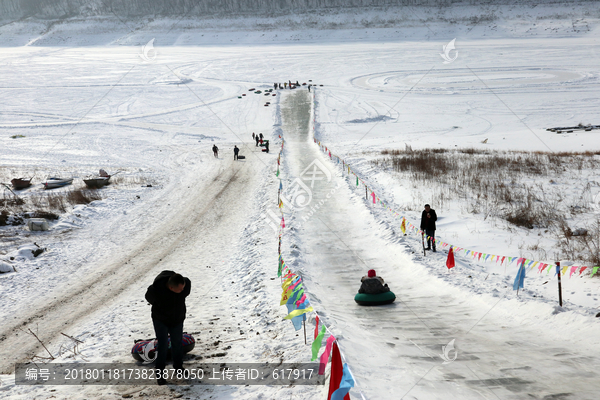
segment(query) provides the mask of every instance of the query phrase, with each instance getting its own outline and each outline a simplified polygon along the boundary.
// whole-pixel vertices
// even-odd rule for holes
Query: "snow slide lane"
[[[352,398],[361,398],[360,390],[367,398],[422,399],[595,399],[600,388],[597,373],[600,363],[599,349],[586,348],[574,338],[560,336],[560,325],[549,330],[542,322],[525,324],[511,313],[510,303],[503,298],[504,291],[513,289],[502,286],[494,297],[472,295],[433,277],[417,259],[422,256],[410,255],[404,240],[376,221],[364,202],[364,187],[356,189],[355,182],[318,149],[310,133],[311,99],[309,92],[297,91],[286,95],[282,107],[282,120],[286,143],[285,171],[288,183],[285,196],[292,191],[295,180],[301,177],[309,192],[303,199],[290,199],[296,210],[286,207],[287,239],[296,242],[289,260],[296,258],[290,265],[302,274],[311,303],[336,336],[357,381]],[[360,278],[373,267],[396,294],[398,300],[392,305],[376,307],[360,307],[352,300],[360,285]],[[452,340],[456,351],[443,350]],[[532,319],[544,320],[544,315],[532,315]]]

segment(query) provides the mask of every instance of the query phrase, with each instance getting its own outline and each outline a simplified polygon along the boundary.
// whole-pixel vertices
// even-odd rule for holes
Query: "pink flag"
[[[571,267],[569,278],[570,277],[571,277],[575,271],[576,271],[578,267],[576,266],[575,266]]]
[[[296,301],[296,307],[297,307],[301,304],[306,300],[306,294],[302,294],[304,295],[299,299],[301,300]]]
[[[330,335],[327,340],[325,350],[323,353],[320,358],[320,365],[318,374],[320,375],[324,375],[327,363],[328,362],[333,342],[336,340],[334,336]]]
[[[371,193],[373,200],[373,204],[376,204],[376,200],[375,199],[376,197],[374,192],[372,192],[372,195]]]
[[[283,228],[285,228],[285,223],[284,218],[282,215],[281,226]]]

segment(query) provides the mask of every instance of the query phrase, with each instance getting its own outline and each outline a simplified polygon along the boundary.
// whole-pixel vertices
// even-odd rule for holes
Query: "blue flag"
[[[524,284],[525,272],[524,262],[522,262],[517,275],[514,282],[513,286],[513,290],[517,290],[520,288],[524,288]]]
[[[300,288],[296,288],[290,296],[286,303],[287,311],[288,309],[288,314],[297,309],[305,309],[308,304],[308,299],[303,303],[296,307],[296,301],[300,300],[302,295],[300,293],[304,291]],[[291,320],[293,324],[296,331],[302,327],[302,322],[306,320],[306,313],[301,315],[293,318]]]
[[[280,179],[280,182],[279,189],[282,190],[282,183]]]
[[[343,400],[346,395],[353,386],[354,388],[354,381],[348,367],[346,362],[343,367],[343,375],[338,389],[334,391],[331,396],[331,400]]]
[[[306,321],[306,313],[302,314],[291,319],[291,320],[296,331],[300,329],[301,329],[303,320],[304,321]],[[308,302],[309,301],[305,301],[305,302],[301,304],[296,308],[294,303],[294,309],[306,309]]]

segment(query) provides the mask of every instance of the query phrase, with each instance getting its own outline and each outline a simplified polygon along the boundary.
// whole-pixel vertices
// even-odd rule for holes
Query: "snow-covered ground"
[[[0,26],[0,85],[5,96],[0,97],[0,175],[4,178],[33,175],[35,186],[19,194],[26,199],[42,192],[39,184],[47,175],[73,175],[77,187],[83,177],[101,168],[122,174],[122,182],[102,189],[103,199],[68,211],[46,232],[30,232],[23,226],[1,228],[0,260],[18,271],[0,274],[0,374],[0,395],[10,398],[120,398],[123,394],[200,398],[325,398],[327,387],[201,387],[16,387],[10,374],[15,363],[46,352],[26,330],[34,331],[59,361],[129,362],[132,340],[154,335],[144,291],[161,269],[173,269],[192,279],[185,331],[194,332],[199,343],[192,354],[227,362],[310,361],[310,346],[284,317],[277,269],[277,234],[271,227],[269,214],[278,212],[276,162],[280,132],[286,140],[281,168],[285,191],[315,159],[332,177],[313,186],[310,208],[287,213],[282,252],[289,267],[303,275],[311,304],[336,337],[357,381],[351,398],[554,398],[593,399],[599,388],[595,374],[599,365],[598,279],[581,276],[563,279],[564,310],[556,310],[556,277],[530,272],[518,297],[511,287],[517,269],[458,257],[455,269],[446,270],[444,252],[422,257],[420,237],[400,234],[400,221],[390,212],[365,200],[363,189],[313,143],[311,134],[348,163],[383,201],[417,224],[422,204],[428,202],[439,212],[438,237],[454,245],[492,254],[534,258],[521,250],[547,239],[465,212],[456,201],[437,207],[434,188],[416,188],[370,163],[382,149],[471,147],[502,150],[599,151],[598,131],[557,134],[545,131],[549,127],[599,123],[597,25],[591,15],[584,31],[549,17],[532,24],[506,17],[499,32],[486,22],[472,27],[432,21],[418,27],[329,30],[209,30],[212,37],[191,26],[185,33],[172,28],[179,22],[158,20],[132,33],[118,22],[81,21],[47,28],[46,23],[22,22]],[[399,298],[394,305],[373,309],[359,308],[351,299],[368,268],[376,268]],[[251,93],[250,88],[264,90],[289,80],[322,85],[309,94],[305,89],[275,91],[276,97]],[[261,132],[272,140],[270,154],[259,152],[252,142],[251,132]],[[457,361],[444,365],[438,354],[454,338]],[[442,46],[456,37],[455,61],[443,65]],[[591,181],[593,196],[600,190],[593,172],[581,176],[581,187]],[[73,344],[61,332],[82,341],[77,355],[65,350]],[[232,148],[236,143],[247,160],[233,162]],[[30,254],[34,242],[48,250],[34,259]],[[213,143],[222,150],[218,160],[211,156]],[[568,200],[582,191],[564,189]],[[153,50],[141,48],[154,38]]]

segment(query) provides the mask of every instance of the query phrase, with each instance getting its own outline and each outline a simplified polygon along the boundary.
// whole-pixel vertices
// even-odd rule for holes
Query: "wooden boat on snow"
[[[53,177],[49,177],[46,182],[43,182],[44,188],[47,189],[52,189],[61,187],[66,186],[72,183],[73,179],[74,178],[61,179],[63,178]]]
[[[100,169],[99,172],[99,176],[85,178],[83,180],[87,187],[93,189],[97,189],[102,187],[108,184],[111,177],[104,169]]]
[[[11,180],[12,185],[15,190],[21,190],[30,187],[32,178],[27,179],[23,178],[16,178]]]
[[[99,176],[97,177],[92,177],[84,179],[83,180],[87,187],[92,189],[96,189],[100,188],[104,186],[109,183],[110,176],[107,177],[103,176]]]

